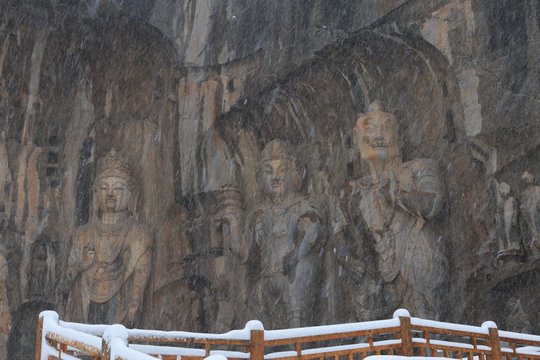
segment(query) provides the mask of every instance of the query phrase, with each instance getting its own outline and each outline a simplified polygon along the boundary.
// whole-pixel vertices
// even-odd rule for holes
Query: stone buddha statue
[[[252,247],[258,250],[260,273],[255,285],[257,307],[255,315],[269,328],[309,325],[316,322],[318,314],[317,307],[320,303],[319,291],[321,287],[324,256],[320,254],[325,242],[325,228],[320,206],[315,201],[299,193],[300,177],[296,168],[295,160],[288,144],[279,140],[272,140],[263,151],[257,174],[257,181],[266,197],[265,201],[255,207],[249,218],[252,243]]]
[[[69,270],[68,278],[73,285],[69,294],[67,309],[67,318],[72,321],[92,323],[121,323],[127,326],[135,326],[140,315],[141,307],[151,268],[151,255],[152,237],[146,226],[134,218],[136,204],[135,183],[126,161],[113,150],[98,163],[98,174],[93,186],[93,211],[89,223],[76,229],[68,262]]]
[[[436,245],[439,237],[432,231],[429,220],[439,213],[443,203],[444,189],[436,162],[430,159],[416,159],[406,162],[402,161],[401,152],[402,142],[396,117],[385,110],[381,103],[375,102],[370,105],[367,113],[361,115],[356,122],[356,133],[365,176],[357,181],[348,206],[356,227],[363,227],[373,242],[378,264],[378,271],[385,283],[385,287],[395,298],[395,307],[404,307],[416,316],[431,318],[436,318],[438,314],[435,290],[444,282],[447,263],[446,258]]]

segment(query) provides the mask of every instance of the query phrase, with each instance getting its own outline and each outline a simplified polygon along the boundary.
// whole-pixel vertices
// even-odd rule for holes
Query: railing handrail
[[[435,331],[441,330],[446,331],[450,333],[458,335],[461,333],[472,333],[480,335],[489,335],[489,328],[480,326],[467,325],[445,322],[424,319],[415,317],[411,317],[411,324],[413,328],[418,327],[429,328]]]
[[[40,313],[40,320],[39,322],[41,327],[38,331],[38,338],[37,344],[41,344],[41,349],[36,349],[36,360],[41,360],[43,349],[48,353],[47,342],[42,340],[47,339],[61,343],[65,345],[65,348],[70,347],[87,353],[91,355],[99,356],[102,352],[102,341],[99,337],[76,330],[60,326],[57,313],[53,311],[45,311]],[[49,354],[55,356],[57,354]]]
[[[265,339],[270,341],[275,340],[293,339],[310,338],[334,334],[340,334],[355,333],[381,330],[381,333],[388,328],[393,328],[401,326],[400,325],[398,317],[393,319],[379,320],[374,321],[360,322],[342,324],[295,328],[275,330],[265,330]],[[296,334],[299,336],[292,336]]]
[[[412,317],[405,310],[397,310],[392,319],[332,325],[266,331],[259,321],[249,321],[245,328],[222,334],[213,334],[178,331],[127,329],[121,325],[90,325],[60,321],[54,311],[45,311],[40,314],[36,354],[36,360],[49,359],[49,355],[56,359],[63,358],[61,354],[85,354],[97,360],[107,360],[156,359],[152,355],[172,358],[176,356],[199,359],[213,355],[222,355],[232,359],[248,359],[253,360],[276,359],[284,360],[289,359],[307,360],[326,357],[337,357],[356,353],[380,355],[382,351],[413,357],[416,348],[423,354],[426,348],[441,356],[450,357],[450,352],[465,354],[472,358],[474,354],[486,356],[493,360],[501,360],[505,355],[540,360],[540,336],[498,330],[493,322],[485,322],[481,327],[443,322]],[[343,345],[333,345],[304,348],[305,344],[344,339],[354,339],[364,337],[366,342]],[[265,355],[265,349],[279,345],[292,345],[295,350],[275,352]],[[439,334],[468,338],[470,342],[442,340]],[[234,346],[244,348],[244,353],[235,350],[211,349],[219,345]],[[204,345],[204,348],[162,346],[178,343]],[[385,334],[393,334],[394,339],[389,339]],[[436,335],[434,339],[429,337],[430,332]]]

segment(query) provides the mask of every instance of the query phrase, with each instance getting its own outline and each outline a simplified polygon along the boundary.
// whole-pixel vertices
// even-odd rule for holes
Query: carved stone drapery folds
[[[324,211],[314,198],[307,197],[299,193],[299,175],[296,165],[296,159],[287,143],[277,140],[273,140],[267,144],[262,152],[257,177],[259,185],[266,196],[266,200],[256,205],[249,217],[249,230],[253,259],[261,259],[255,266],[259,274],[254,284],[250,298],[252,312],[267,324],[273,328],[292,326],[309,325],[317,322],[322,303],[320,298],[324,261],[321,251],[325,246],[326,230]]]

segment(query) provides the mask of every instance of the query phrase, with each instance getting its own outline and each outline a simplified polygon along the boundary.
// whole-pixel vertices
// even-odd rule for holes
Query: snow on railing
[[[194,332],[127,329],[121,325],[90,325],[59,321],[58,314],[50,310],[40,313],[36,353],[36,360],[72,359],[117,360],[149,360],[158,358],[164,360],[247,360],[298,360],[325,359],[338,360],[345,357],[349,360],[377,356],[387,356],[389,360],[394,355],[420,358],[425,357],[438,357],[474,360],[530,359],[540,360],[540,336],[498,330],[494,322],[485,322],[481,327],[435,321],[411,317],[407,311],[401,309],[395,312],[392,319],[344,324],[265,331],[260,321],[249,321],[244,328],[223,334],[192,333]]]

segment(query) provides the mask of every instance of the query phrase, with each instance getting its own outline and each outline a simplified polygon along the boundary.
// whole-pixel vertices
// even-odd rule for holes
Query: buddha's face
[[[290,159],[278,159],[276,160],[268,160],[263,162],[260,169],[260,176],[262,183],[262,187],[265,193],[272,199],[281,199],[290,193],[293,185],[293,165]]]
[[[362,157],[366,159],[371,159],[380,158],[378,159],[390,158],[395,155],[398,144],[398,132],[396,120],[391,114],[379,111],[376,111],[369,114],[365,117],[358,120],[357,127],[358,138]]]
[[[510,191],[510,187],[507,183],[503,182],[501,183],[500,183],[498,188],[499,192],[499,193],[502,197],[506,197],[509,195]]]
[[[128,185],[127,181],[119,177],[112,176],[101,178],[98,189],[99,207],[100,211],[105,212],[122,212],[126,211],[131,194]]]

